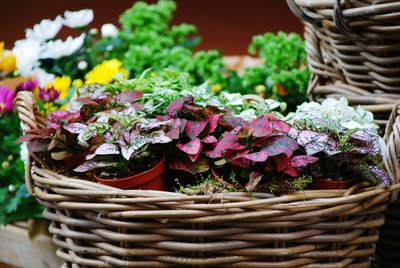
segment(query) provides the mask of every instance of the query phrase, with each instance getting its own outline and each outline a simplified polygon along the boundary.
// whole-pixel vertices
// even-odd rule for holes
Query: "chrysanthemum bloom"
[[[13,72],[16,68],[16,58],[14,54],[11,51],[7,50],[4,49],[4,42],[0,42],[0,72],[4,72],[8,73],[9,72]]]
[[[19,84],[16,89],[18,90],[16,91],[31,91],[35,89],[39,84],[38,80],[36,79],[29,79]]]
[[[13,102],[15,95],[16,94],[14,90],[11,89],[6,86],[0,86],[0,113],[4,113],[10,111],[13,107]]]
[[[83,10],[75,11],[65,11],[63,24],[71,28],[80,28],[86,26],[90,23],[91,23],[94,17],[94,14],[92,9],[81,9]]]
[[[61,77],[57,77],[52,81],[47,84],[46,88],[53,88],[59,92],[59,97],[61,100],[65,99],[68,95],[68,91],[71,85],[71,77],[67,76],[63,76]]]
[[[122,64],[119,60],[115,59],[110,59],[112,60],[107,60],[96,66],[89,72],[85,75],[85,80],[86,78],[85,84],[89,84],[98,83],[102,84],[109,83],[113,81],[115,75],[120,74],[118,73],[122,74],[123,78],[127,78],[128,76],[128,71],[122,68]]]
[[[50,88],[40,88],[39,91],[39,96],[42,101],[46,103],[47,103],[51,102],[55,100],[59,97],[60,94],[61,93],[52,87],[48,87]]]

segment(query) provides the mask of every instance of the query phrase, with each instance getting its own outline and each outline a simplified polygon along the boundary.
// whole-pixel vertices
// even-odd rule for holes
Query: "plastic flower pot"
[[[164,178],[165,164],[165,156],[163,156],[159,163],[158,162],[155,166],[148,170],[138,174],[123,178],[111,179],[102,178],[97,175],[96,172],[93,173],[95,178],[99,183],[121,189],[132,189],[151,190],[155,190],[164,191],[166,190]]]
[[[310,186],[311,189],[345,189],[349,188],[353,185],[354,179],[344,180],[321,179],[318,178],[319,179],[314,179],[313,183]]]

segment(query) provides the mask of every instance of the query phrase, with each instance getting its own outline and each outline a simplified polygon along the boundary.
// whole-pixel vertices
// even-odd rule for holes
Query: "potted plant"
[[[314,181],[311,187],[315,189],[339,189],[348,188],[361,178],[363,180],[368,180],[374,183],[383,182],[389,185],[389,179],[382,166],[382,156],[384,147],[384,143],[377,133],[377,127],[373,122],[373,117],[371,113],[359,108],[355,109],[349,106],[346,99],[343,98],[339,100],[331,99],[326,100],[321,104],[311,102],[299,106],[296,112],[289,114],[286,120],[295,126],[290,134],[292,138],[296,139],[298,144],[303,147],[307,155],[318,157],[318,162],[308,167],[308,173],[314,177]]]
[[[253,191],[261,188],[274,178],[278,176],[298,177],[297,170],[308,164],[316,161],[317,157],[302,155],[296,141],[287,135],[292,128],[275,114],[266,114],[247,121],[241,117],[233,114],[231,109],[219,109],[210,105],[206,106],[196,105],[191,96],[174,101],[168,106],[167,111],[168,116],[178,118],[185,121],[185,127],[175,147],[171,148],[171,154],[176,156],[169,164],[169,168],[182,170],[192,174],[203,173],[210,170],[213,178],[232,190],[242,190]],[[179,180],[179,184],[184,185],[188,182]]]
[[[133,109],[128,109],[120,112],[102,113],[97,120],[86,125],[80,123],[67,125],[64,127],[78,133],[78,139],[80,144],[89,143],[88,151],[94,152],[86,156],[86,161],[74,169],[75,172],[86,172],[91,171],[95,179],[100,183],[123,189],[129,189],[138,188],[146,190],[166,190],[164,182],[165,156],[163,152],[163,148],[159,145],[168,143],[172,141],[171,132],[175,122],[172,120],[160,121],[156,119],[152,120],[145,119],[138,116]]]

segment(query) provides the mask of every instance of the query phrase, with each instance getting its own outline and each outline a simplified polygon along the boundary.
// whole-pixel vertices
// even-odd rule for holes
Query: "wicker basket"
[[[400,1],[395,0],[287,0],[292,11],[305,22],[305,36],[308,64],[313,76],[307,92],[312,98],[318,100],[329,97],[346,96],[350,103],[361,106],[375,114],[376,122],[381,125],[385,125],[392,109],[396,102],[400,97]]]
[[[394,183],[389,189],[382,186],[372,187],[365,183],[358,184],[346,190],[308,190],[277,197],[262,193],[234,193],[209,196],[189,196],[178,193],[136,190],[121,190],[85,180],[65,177],[50,170],[31,152],[34,163],[27,161],[28,172],[26,178],[28,188],[46,208],[43,216],[53,221],[50,227],[54,242],[59,248],[57,255],[66,261],[64,267],[255,267],[369,267],[379,236],[378,228],[384,224],[383,214],[390,198],[395,198],[400,187],[397,183],[400,174],[397,157],[400,150],[400,119],[396,109],[391,121],[392,131],[387,131],[388,148],[384,163]],[[44,126],[44,120],[36,108],[31,92],[21,92],[17,94],[16,103],[23,131]]]

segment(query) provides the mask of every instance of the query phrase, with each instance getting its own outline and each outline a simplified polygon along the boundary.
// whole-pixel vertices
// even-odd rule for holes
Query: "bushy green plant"
[[[283,32],[276,33],[278,34],[269,33],[254,36],[252,42],[249,47],[249,53],[253,55],[258,56],[262,59],[263,63],[262,65],[246,68],[243,75],[241,76],[242,84],[241,93],[252,93],[256,92],[263,95],[267,98],[272,98],[277,100],[287,102],[289,110],[295,109],[296,105],[306,101],[306,89],[310,74],[305,65],[306,55],[303,41],[298,35],[293,33],[287,34]]]
[[[223,83],[222,73],[223,63],[221,53],[215,50],[205,51],[200,51],[194,54],[192,50],[199,42],[201,38],[190,36],[196,33],[197,30],[195,26],[183,23],[178,25],[170,26],[176,6],[174,2],[169,0],[161,0],[154,4],[149,4],[142,2],[137,2],[120,16],[120,21],[122,28],[119,37],[122,41],[116,51],[119,49],[121,54],[118,58],[123,58],[124,67],[128,68],[131,73],[132,78],[142,73],[146,69],[151,68],[155,71],[159,71],[165,68],[191,73],[191,83],[196,84],[209,80],[213,83]]]
[[[19,121],[15,112],[11,112],[0,114],[0,140],[1,148],[0,161],[1,165],[0,172],[0,224],[5,224],[10,222],[32,218],[40,218],[41,216],[42,207],[28,194],[24,182],[24,165],[20,157],[20,145],[14,141],[21,135],[19,128]]]

